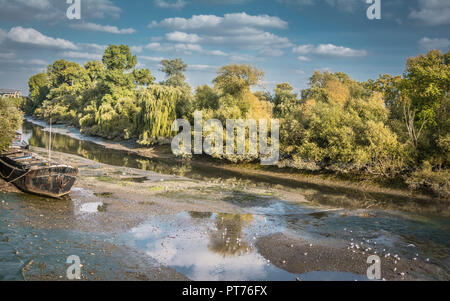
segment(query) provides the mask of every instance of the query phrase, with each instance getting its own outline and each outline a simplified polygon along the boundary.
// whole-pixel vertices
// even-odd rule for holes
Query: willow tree
[[[161,140],[172,137],[176,134],[172,132],[171,127],[172,123],[177,119],[176,108],[177,103],[183,92],[180,88],[157,85],[151,85],[146,88],[141,88],[137,93],[137,104],[141,112],[134,119],[135,130],[140,133],[138,142],[143,145],[150,145],[156,143]]]

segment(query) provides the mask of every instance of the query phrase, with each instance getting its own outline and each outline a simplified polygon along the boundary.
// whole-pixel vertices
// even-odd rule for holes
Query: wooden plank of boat
[[[32,156],[34,166],[29,165],[30,162],[24,162],[20,160],[16,160],[14,156],[2,155],[0,157],[0,176],[8,182],[12,183],[22,191],[40,195],[58,198],[69,193],[75,182],[78,174],[78,169],[67,165],[49,164],[37,156]],[[43,165],[37,165],[39,160]]]

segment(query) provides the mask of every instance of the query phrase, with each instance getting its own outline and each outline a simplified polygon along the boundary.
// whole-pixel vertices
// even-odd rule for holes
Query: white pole
[[[49,156],[48,154],[49,160],[48,158],[50,164],[51,158],[51,152],[52,136],[52,118],[50,118],[50,125],[49,140]]]

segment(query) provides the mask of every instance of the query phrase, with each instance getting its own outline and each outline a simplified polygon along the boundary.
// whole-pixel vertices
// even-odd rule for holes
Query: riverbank
[[[234,180],[238,182],[259,182],[259,186],[269,189],[281,187],[287,192],[304,196],[309,202],[325,205],[357,209],[374,208],[396,210],[427,214],[435,214],[450,217],[450,200],[414,193],[407,189],[390,188],[368,180],[358,179],[351,181],[333,174],[314,174],[285,168],[265,167],[253,164],[227,164],[205,157],[195,157],[191,160],[183,160],[174,156],[171,151],[169,146],[161,146],[145,148],[132,141],[119,142],[109,141],[102,138],[86,136],[80,133],[78,129],[61,125],[56,125],[52,128],[54,133],[67,136],[77,140],[97,144],[108,150],[120,151],[136,155],[151,160],[147,165],[166,165],[170,167],[156,172],[176,172],[181,175],[180,170],[174,171],[170,169],[190,169],[191,173],[187,172],[188,177],[204,180],[217,180],[225,177],[229,180]],[[26,120],[36,125],[43,127],[48,130],[46,122],[27,117]],[[152,166],[139,166],[143,168],[152,168]],[[394,183],[392,187],[398,187]],[[289,198],[289,193],[285,197]]]
[[[79,255],[84,266],[82,279],[97,280],[293,280],[367,280],[365,273],[368,264],[364,261],[369,254],[379,254],[382,258],[383,277],[387,280],[406,280],[449,279],[448,246],[435,246],[438,241],[448,242],[448,237],[437,238],[436,242],[416,242],[417,248],[403,247],[417,240],[433,238],[444,225],[436,224],[427,218],[368,210],[343,209],[313,204],[300,194],[281,187],[265,189],[256,184],[240,181],[203,181],[172,174],[163,174],[139,169],[109,165],[65,153],[53,152],[52,157],[56,160],[80,168],[80,174],[73,190],[67,199],[59,200],[45,199],[20,193],[8,193],[1,197],[8,200],[2,203],[2,240],[7,242],[0,245],[0,254],[11,247],[10,264],[17,262],[19,276],[24,271],[24,279],[52,280],[65,279],[65,257],[75,254]],[[401,239],[404,229],[416,227],[418,238]],[[33,151],[43,156],[47,155],[47,149],[32,147]],[[397,225],[401,220],[402,228],[388,228],[388,224]],[[392,259],[394,255],[400,254],[401,260]],[[421,227],[433,227],[422,231]]]

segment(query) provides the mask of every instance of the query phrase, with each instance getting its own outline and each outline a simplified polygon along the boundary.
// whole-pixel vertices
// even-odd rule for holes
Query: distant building
[[[8,98],[6,97],[13,98],[17,98],[22,97],[22,95],[21,91],[17,90],[7,89],[1,89],[0,87],[0,97],[3,97]]]

